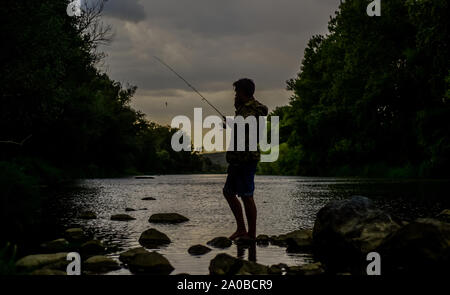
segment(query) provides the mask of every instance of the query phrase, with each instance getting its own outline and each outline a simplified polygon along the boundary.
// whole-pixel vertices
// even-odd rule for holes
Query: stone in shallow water
[[[93,256],[84,261],[82,268],[82,270],[84,270],[91,273],[104,273],[115,270],[120,269],[119,265],[116,261],[111,258],[104,256],[99,255],[97,256]]]
[[[146,201],[151,200],[157,200],[155,198],[151,197],[145,197],[140,200],[142,200]]]
[[[111,220],[118,221],[126,221],[135,220],[135,218],[129,215],[125,214],[116,214],[111,216]]]
[[[193,245],[195,246],[191,246],[188,250],[188,253],[192,255],[202,255],[207,253],[211,251],[212,250],[208,247],[201,245]]]
[[[260,275],[269,274],[269,267],[253,262],[243,260],[235,258],[225,253],[221,253],[216,256],[210,263],[209,270],[211,275]]]
[[[147,230],[142,233],[139,239],[139,243],[143,246],[147,248],[157,248],[162,245],[165,245],[171,243],[171,241],[167,235],[153,228]]]
[[[325,273],[325,271],[322,266],[323,265],[319,262],[315,263],[312,263],[299,266],[294,266],[288,267],[287,271],[287,275],[320,275]]]
[[[264,246],[269,245],[269,240],[270,242],[269,236],[265,235],[258,235],[256,238],[256,242],[259,246],[260,245]]]
[[[232,245],[232,241],[229,239],[225,237],[217,237],[207,242],[207,244],[213,247],[218,248],[227,248],[231,246]]]
[[[128,207],[124,209],[126,210],[124,211],[129,212],[136,211],[136,209],[130,208]]]
[[[138,254],[147,253],[149,252],[142,247],[137,247],[139,248],[134,248],[126,251],[120,254],[119,259],[122,262],[126,264],[128,264],[133,257]]]
[[[59,239],[58,239],[41,244],[41,248],[46,252],[54,253],[57,252],[64,252],[68,251],[69,247],[69,243],[66,239],[62,238],[61,238]]]
[[[80,252],[82,257],[90,256],[95,255],[103,254],[105,252],[106,248],[101,241],[97,240],[92,240],[82,244],[80,248]]]
[[[22,258],[17,261],[16,264],[17,271],[26,273],[35,270],[44,268],[53,269],[64,269],[67,264],[69,263],[66,259],[68,253],[64,252],[59,253],[49,254],[41,254],[29,255]]]
[[[81,212],[78,216],[78,218],[83,219],[96,219],[97,217],[95,213],[96,212],[90,211],[83,211],[85,212]]]
[[[149,222],[152,223],[170,223],[172,224],[185,222],[190,220],[189,219],[177,213],[157,213],[159,214],[154,214],[149,218]]]
[[[66,238],[69,242],[78,243],[86,241],[88,238],[86,234],[84,232],[82,228],[70,228],[65,231],[65,234]]]
[[[171,273],[174,269],[168,260],[162,255],[156,252],[147,252],[145,253],[140,253],[133,256],[128,263],[131,272],[139,274],[150,274],[167,275]]]

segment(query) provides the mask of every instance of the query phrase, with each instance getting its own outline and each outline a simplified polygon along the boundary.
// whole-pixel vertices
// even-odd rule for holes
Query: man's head
[[[246,78],[243,78],[233,83],[234,89],[236,94],[235,96],[236,102],[245,102],[252,98],[254,94],[255,90],[255,86],[254,82],[250,79]]]

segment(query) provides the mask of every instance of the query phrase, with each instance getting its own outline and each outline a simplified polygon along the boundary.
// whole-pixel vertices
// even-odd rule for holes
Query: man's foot
[[[230,240],[234,240],[241,237],[248,236],[247,232],[244,230],[245,231],[241,231],[237,230],[236,232],[232,234],[229,238]]]

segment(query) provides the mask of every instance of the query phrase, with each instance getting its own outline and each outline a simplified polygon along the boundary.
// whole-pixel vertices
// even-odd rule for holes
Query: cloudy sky
[[[102,48],[107,55],[103,68],[114,80],[139,86],[132,105],[146,114],[149,119],[162,124],[169,124],[175,115],[185,115],[193,117],[193,107],[203,107],[204,116],[215,113],[179,79],[155,60],[153,56],[158,56],[170,65],[190,82],[226,115],[234,115],[232,82],[245,76],[251,78],[256,82],[256,92],[255,97],[271,109],[288,103],[291,93],[285,90],[286,80],[294,77],[299,70],[304,50],[310,37],[315,34],[323,34],[327,32],[327,22],[337,9],[340,0],[108,0],[105,5],[104,18],[105,22],[111,25],[115,34],[113,41],[109,46]]]

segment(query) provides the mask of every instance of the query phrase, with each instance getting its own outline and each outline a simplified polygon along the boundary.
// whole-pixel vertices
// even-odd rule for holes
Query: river
[[[249,249],[239,248],[235,245],[225,250],[215,249],[207,254],[199,257],[190,256],[187,252],[189,247],[196,244],[206,245],[207,241],[219,236],[229,236],[235,229],[234,219],[221,192],[226,175],[161,175],[151,179],[120,178],[116,179],[91,179],[77,181],[75,186],[55,191],[46,209],[46,218],[60,230],[73,226],[81,226],[107,244],[116,246],[117,250],[107,255],[117,258],[121,251],[140,246],[138,240],[141,233],[145,230],[153,227],[167,234],[172,241],[170,245],[157,250],[167,258],[175,269],[172,273],[207,274],[210,260],[218,254],[223,252],[246,259],[255,253],[249,253]],[[374,200],[377,205],[404,220],[409,220],[423,216],[432,216],[449,207],[448,189],[450,182],[434,180],[401,180],[379,179],[259,176],[255,178],[255,201],[258,209],[257,234],[277,235],[301,228],[312,229],[317,211],[330,201],[349,197],[353,195],[364,195]],[[287,254],[285,249],[277,246],[256,246],[256,258],[258,263],[269,265],[283,263],[290,265],[297,265],[313,261],[311,254]],[[191,220],[181,224],[149,224],[148,219],[152,213],[176,212],[187,217]],[[126,213],[137,219],[127,222],[110,220],[111,214]],[[82,220],[76,217],[82,211],[95,211],[98,219]],[[130,274],[127,269],[123,268],[110,274]],[[127,207],[137,209],[148,209],[129,212],[124,212]],[[153,197],[157,200],[143,201],[143,197]]]

